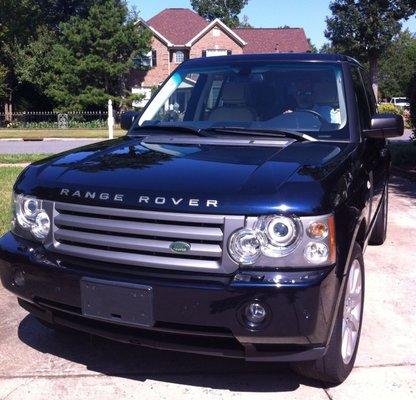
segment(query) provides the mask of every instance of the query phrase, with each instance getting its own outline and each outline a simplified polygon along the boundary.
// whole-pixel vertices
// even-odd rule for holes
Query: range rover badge
[[[177,241],[178,242],[174,242],[170,245],[170,249],[174,252],[179,253],[184,253],[188,252],[191,248],[191,246],[190,244],[185,242]]]

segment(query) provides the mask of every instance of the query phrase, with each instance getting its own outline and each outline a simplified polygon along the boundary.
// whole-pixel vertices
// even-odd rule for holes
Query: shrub
[[[382,103],[378,105],[378,112],[381,113],[391,113],[401,115],[403,115],[403,110],[399,107],[395,106],[394,104],[388,103]]]

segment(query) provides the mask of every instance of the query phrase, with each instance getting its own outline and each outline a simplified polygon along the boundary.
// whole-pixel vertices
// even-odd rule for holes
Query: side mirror
[[[381,139],[393,137],[398,137],[403,135],[404,131],[404,122],[402,116],[395,114],[383,114],[376,114],[371,120],[371,125],[370,129],[364,130],[363,133],[365,137],[370,138]]]
[[[126,112],[125,112],[121,115],[120,124],[122,130],[129,130],[133,124],[133,123],[138,116],[139,118],[140,112],[128,111]]]

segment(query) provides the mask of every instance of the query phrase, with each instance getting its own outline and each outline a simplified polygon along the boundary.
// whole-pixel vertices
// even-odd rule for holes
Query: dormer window
[[[176,64],[180,64],[185,61],[185,55],[183,51],[176,51],[174,55],[174,61]]]

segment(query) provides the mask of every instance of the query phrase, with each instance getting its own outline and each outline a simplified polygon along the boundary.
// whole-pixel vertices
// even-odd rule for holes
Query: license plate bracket
[[[150,286],[111,281],[89,278],[82,278],[80,283],[81,287],[81,294],[82,312],[83,316],[99,320],[131,326],[144,327],[150,327],[154,325],[153,304],[153,288]]]

